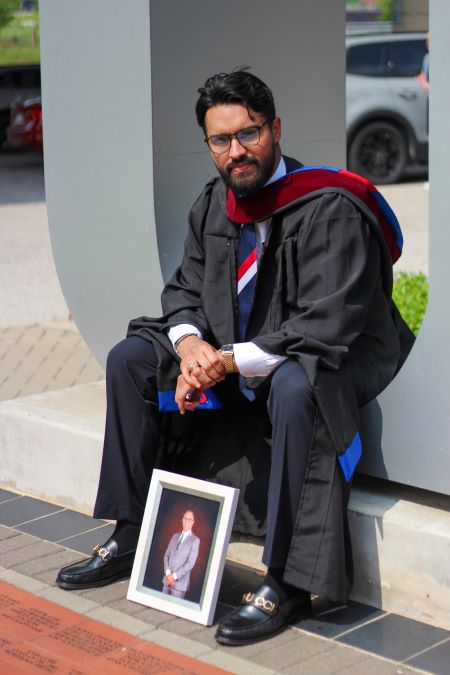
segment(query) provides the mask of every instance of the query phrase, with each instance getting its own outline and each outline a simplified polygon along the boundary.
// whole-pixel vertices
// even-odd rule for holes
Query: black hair
[[[254,111],[263,115],[269,120],[273,120],[276,116],[275,107],[272,91],[262,80],[247,71],[247,68],[240,68],[228,73],[218,73],[208,78],[203,87],[198,89],[199,96],[195,109],[198,125],[204,129],[205,117],[208,110],[216,105],[225,104],[240,104]]]

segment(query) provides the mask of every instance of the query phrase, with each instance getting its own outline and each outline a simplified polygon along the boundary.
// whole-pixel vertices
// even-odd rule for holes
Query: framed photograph
[[[127,596],[130,600],[206,625],[212,625],[229,541],[238,500],[239,490],[218,484],[155,469],[153,473]]]

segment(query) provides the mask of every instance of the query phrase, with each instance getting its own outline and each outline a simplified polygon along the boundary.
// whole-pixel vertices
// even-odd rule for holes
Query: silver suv
[[[425,33],[394,33],[378,35],[354,36],[347,38],[347,64],[346,91],[348,168],[366,177],[374,183],[383,184],[395,182],[404,176],[408,164],[428,163],[428,95],[422,83],[416,78],[421,70],[423,58],[427,50]]]

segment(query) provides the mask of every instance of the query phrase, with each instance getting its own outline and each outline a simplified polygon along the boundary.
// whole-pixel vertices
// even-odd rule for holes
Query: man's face
[[[184,531],[188,531],[192,529],[194,522],[194,516],[193,512],[189,511],[188,511],[184,513],[182,520],[182,530]]]
[[[261,130],[259,143],[250,147],[244,147],[233,135],[229,150],[220,155],[211,153],[214,162],[219,173],[228,187],[241,196],[255,192],[265,184],[277,168],[281,155],[279,144],[281,133],[281,120],[277,117],[270,123],[264,125]],[[266,120],[264,116],[251,110],[240,104],[221,104],[208,109],[205,118],[205,135],[230,134],[252,126],[263,124]]]

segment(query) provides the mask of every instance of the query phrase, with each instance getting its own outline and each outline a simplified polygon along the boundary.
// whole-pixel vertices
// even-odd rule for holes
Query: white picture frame
[[[213,624],[215,610],[239,494],[239,490],[219,484],[156,469],[153,472],[127,595],[127,599],[205,625]],[[181,530],[181,521],[190,511],[195,520],[191,532],[195,536],[197,553],[195,563],[189,573],[188,588],[183,597],[175,597],[167,584],[165,565],[169,549],[173,545]],[[193,537],[185,546],[192,546]],[[183,594],[179,591],[175,591],[179,595]],[[177,585],[183,585],[180,580]]]

